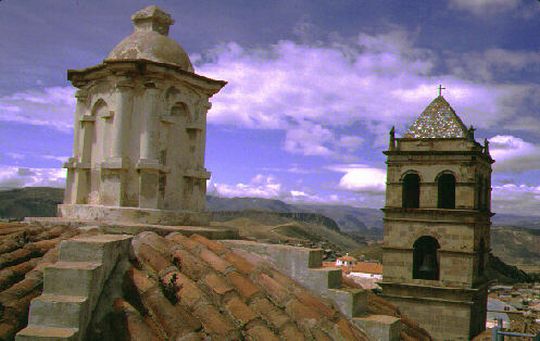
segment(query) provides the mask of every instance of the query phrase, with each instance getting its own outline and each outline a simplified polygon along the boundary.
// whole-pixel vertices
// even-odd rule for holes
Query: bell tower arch
[[[383,153],[387,156],[387,185],[384,215],[383,296],[397,305],[401,311],[417,321],[437,340],[468,340],[484,330],[486,314],[487,282],[484,271],[489,250],[491,179],[491,166],[494,161],[490,155],[487,143],[482,145],[474,140],[474,128],[467,128],[443,96],[438,96],[428,106],[403,137],[397,139],[392,128],[389,149]]]

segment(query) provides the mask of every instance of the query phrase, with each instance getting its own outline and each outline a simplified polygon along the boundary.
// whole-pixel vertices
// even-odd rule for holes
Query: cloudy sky
[[[169,35],[179,42],[189,54],[198,74],[230,82],[212,101],[213,105],[208,117],[207,168],[214,173],[208,191],[224,196],[254,196],[300,202],[341,203],[369,207],[382,207],[384,195],[385,167],[382,151],[386,148],[388,132],[393,124],[400,136],[436,95],[439,83],[447,87],[443,94],[466,124],[477,127],[477,139],[490,139],[492,154],[496,160],[493,182],[494,212],[540,214],[540,2],[531,0],[460,0],[418,1],[362,0],[211,1],[65,0],[0,0],[0,187],[43,186],[63,186],[65,176],[61,162],[71,155],[72,139],[73,90],[66,78],[66,70],[97,65],[119,41],[132,32],[130,14],[150,4],[156,4],[173,15],[176,22]]]

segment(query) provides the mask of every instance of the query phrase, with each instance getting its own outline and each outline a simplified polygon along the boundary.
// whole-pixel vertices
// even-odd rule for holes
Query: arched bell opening
[[[418,238],[413,245],[413,279],[438,280],[440,271],[439,267],[438,252],[440,246],[437,240],[430,236],[423,236]]]
[[[456,180],[453,174],[446,173],[439,176],[437,181],[438,187],[438,208],[453,209],[455,208],[456,184]]]
[[[411,173],[406,175],[403,179],[402,186],[402,208],[419,208],[420,198],[420,177],[416,173]]]

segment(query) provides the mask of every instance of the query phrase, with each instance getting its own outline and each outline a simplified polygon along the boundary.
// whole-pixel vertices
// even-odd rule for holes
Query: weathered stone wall
[[[417,321],[438,340],[466,340],[484,330],[486,302],[486,278],[481,272],[480,261],[487,262],[489,246],[490,214],[489,209],[491,166],[491,160],[479,144],[466,138],[451,139],[397,139],[397,146],[388,153],[388,165],[385,216],[383,265],[384,271],[382,284],[384,297],[398,305],[401,311]],[[436,254],[439,271],[439,280],[413,279],[413,254],[415,241],[424,236],[434,237],[439,245]],[[455,209],[438,208],[438,176],[450,172],[455,178]],[[402,208],[403,177],[411,172],[420,177],[420,193],[419,208]],[[483,240],[484,248],[480,248]]]

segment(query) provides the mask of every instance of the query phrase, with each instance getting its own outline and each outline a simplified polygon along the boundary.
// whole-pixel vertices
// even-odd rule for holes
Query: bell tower
[[[397,305],[401,311],[420,323],[436,340],[468,340],[485,329],[487,294],[487,280],[484,271],[490,246],[490,209],[492,160],[486,140],[483,145],[475,141],[473,127],[467,128],[443,96],[439,95],[427,107],[402,138],[396,138],[393,127],[390,133],[389,149],[383,153],[387,156],[387,185],[384,211],[383,296]]]

